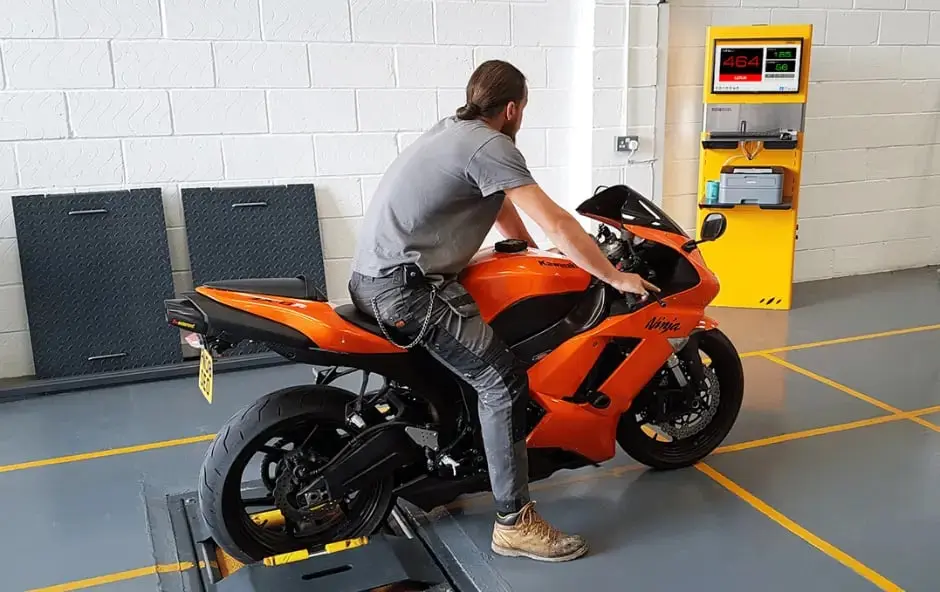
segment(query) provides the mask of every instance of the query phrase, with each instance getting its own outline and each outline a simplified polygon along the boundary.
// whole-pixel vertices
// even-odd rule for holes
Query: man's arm
[[[561,251],[579,267],[605,282],[622,291],[644,296],[650,291],[660,290],[636,274],[620,272],[611,264],[590,235],[584,230],[573,216],[551,200],[537,184],[531,184],[506,190],[506,196],[535,222]]]
[[[519,239],[524,240],[528,243],[530,247],[538,249],[538,247],[528,231],[518,212],[510,199],[504,199],[502,207],[498,215],[495,225],[498,232],[506,239]]]

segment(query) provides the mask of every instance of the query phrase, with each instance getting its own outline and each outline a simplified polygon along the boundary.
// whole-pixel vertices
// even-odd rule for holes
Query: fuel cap
[[[528,244],[525,240],[519,239],[507,239],[495,243],[494,248],[496,252],[503,253],[518,253],[527,250]]]

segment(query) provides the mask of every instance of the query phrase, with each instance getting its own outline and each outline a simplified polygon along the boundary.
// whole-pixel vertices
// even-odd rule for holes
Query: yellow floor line
[[[134,453],[212,441],[214,434],[202,435],[89,452],[6,465],[0,465],[0,473],[50,466]],[[765,357],[777,353],[873,339],[928,331],[940,329],[940,324],[936,324],[883,332],[860,335],[830,340],[793,345],[742,353],[740,357]],[[780,358],[767,358],[777,362]]]
[[[910,420],[935,432],[940,432],[940,427],[918,416],[930,412],[923,413],[917,412],[907,412],[842,384],[771,354],[762,354],[762,357],[795,372],[838,390],[853,397],[878,407],[892,414],[894,418]],[[879,423],[885,423],[885,418],[877,418]]]
[[[903,414],[905,411],[842,384],[771,354],[761,354],[763,358],[773,362],[790,370],[812,379],[879,408],[893,414]]]
[[[916,422],[925,421],[918,416],[940,412],[940,405],[929,407],[912,411],[886,415],[865,419],[795,432],[723,446],[715,450],[712,454],[721,454],[752,449],[790,441],[846,431],[864,427],[904,420],[911,420]],[[929,424],[934,429],[940,432],[940,427]]]
[[[63,456],[0,466],[0,473],[43,467],[122,455],[205,442],[209,442],[214,439],[215,434],[208,434],[183,438],[148,443]]]
[[[940,426],[937,425],[929,421],[919,417],[911,417],[907,419],[909,419],[915,423],[936,432],[940,433]]]
[[[26,592],[66,592],[86,589],[97,586],[116,583],[160,573],[176,573],[191,569],[196,566],[191,562],[184,562],[180,563],[155,565],[79,580],[51,586],[33,589]]]
[[[839,338],[759,350],[742,354],[742,357],[748,357],[759,356],[765,354],[772,354],[788,352],[840,344],[844,344],[881,338],[905,335],[938,330],[940,330],[940,324],[934,324],[901,329]]]
[[[881,590],[894,592],[904,590],[880,574],[838,548],[809,531],[710,466],[705,463],[699,463],[696,468],[760,512],[793,534],[850,569],[873,584]]]
[[[746,450],[818,436],[903,420],[902,416],[892,414],[840,424],[815,428],[744,442],[722,446],[715,450],[712,454],[722,454]]]

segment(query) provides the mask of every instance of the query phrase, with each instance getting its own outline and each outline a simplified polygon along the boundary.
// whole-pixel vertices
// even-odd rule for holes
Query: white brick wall
[[[347,0],[319,0],[312,2],[305,0],[265,0],[262,5],[262,26],[265,40],[342,42],[351,40],[350,16]]]
[[[179,181],[211,181],[223,179],[223,171],[220,139],[216,138],[184,137],[167,138],[129,139],[124,141],[124,152],[126,160],[127,183],[153,183],[170,180]]]
[[[0,38],[7,37],[39,38],[56,37],[55,15],[52,1],[40,2],[33,0],[5,0],[4,8],[0,13]]]
[[[174,285],[180,290],[192,287],[180,194],[183,187],[310,182],[317,187],[328,289],[333,300],[345,300],[350,261],[362,216],[387,166],[428,127],[464,103],[464,87],[473,68],[488,59],[507,59],[523,70],[533,91],[518,143],[538,180],[566,207],[579,202],[599,183],[629,182],[652,195],[654,182],[650,161],[632,165],[613,151],[613,136],[631,128],[641,134],[644,145],[637,159],[651,161],[655,142],[658,9],[653,0],[634,0],[628,30],[625,0],[33,0],[5,0],[0,19],[0,377],[30,374],[32,365],[11,203],[12,195],[158,186],[163,192]],[[626,93],[624,46],[629,33],[631,92]],[[940,36],[926,19],[921,26],[940,45]],[[927,71],[915,61],[922,55],[908,55],[911,70]]]
[[[69,119],[73,137],[110,137],[167,135],[173,132],[170,116],[170,103],[166,92],[155,90],[127,91],[101,90],[99,91],[76,91],[67,93],[69,108]]]
[[[226,177],[230,179],[269,179],[295,176],[300,177],[312,177],[316,175],[312,138],[308,135],[293,135],[289,136],[269,136],[229,137],[223,139],[223,149]]]
[[[352,22],[353,41],[362,42],[397,43],[434,43],[433,3],[425,0],[349,0]]]
[[[160,38],[162,34],[159,0],[84,0],[80,2],[74,1],[56,2],[56,18],[58,22],[58,33],[60,37],[69,38]],[[37,2],[31,3],[52,9],[52,1]]]
[[[699,132],[700,128],[705,26],[709,24],[813,23],[814,38],[801,195],[800,226],[795,268],[797,281],[873,272],[940,263],[940,132],[940,3],[933,0],[717,0],[673,0],[671,14],[667,102],[665,202],[687,227],[694,226]]]
[[[396,49],[399,82],[401,86],[411,88],[464,88],[474,67],[473,49],[469,47],[460,47],[438,46],[433,47],[415,46],[403,46]]]
[[[304,90],[273,90],[268,92],[268,103],[271,131],[275,133],[320,132],[348,132],[357,130],[356,101],[355,91],[344,89]]]
[[[15,40],[5,40],[0,45],[0,51],[3,55],[4,74],[9,89],[89,88],[113,87],[110,61],[107,43],[100,41]]]
[[[214,44],[215,70],[218,86],[242,88],[272,87],[291,88],[310,86],[306,47],[302,44],[273,42],[221,42]]]
[[[435,21],[437,42],[443,44],[476,45],[509,45],[511,35],[510,4],[447,2],[439,2],[436,7]]]
[[[20,186],[26,188],[59,187],[69,188],[77,186],[100,184],[111,184],[124,182],[120,140],[63,140],[49,142],[35,143],[27,142],[16,146],[16,152],[19,168]]]
[[[177,134],[263,133],[268,131],[266,111],[265,94],[263,90],[174,90],[170,94],[173,109],[175,130]]]
[[[61,92],[29,91],[20,92],[0,92],[0,141],[63,138],[69,133],[66,111],[65,94]]]
[[[187,41],[113,41],[111,45],[116,88],[179,88],[210,87],[214,86],[213,77],[212,49],[211,44]]]
[[[163,0],[166,13],[165,23],[167,36],[173,38],[204,39],[260,39],[260,28],[259,0]]]
[[[396,86],[395,63],[395,51],[393,47],[387,46],[358,44],[344,45],[328,45],[310,44],[308,49],[312,86],[324,88],[383,88]]]

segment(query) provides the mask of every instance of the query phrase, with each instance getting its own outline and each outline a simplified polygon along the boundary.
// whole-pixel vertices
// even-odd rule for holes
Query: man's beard
[[[500,131],[509,137],[514,144],[516,141],[516,136],[519,128],[515,124],[514,122],[505,122]]]

